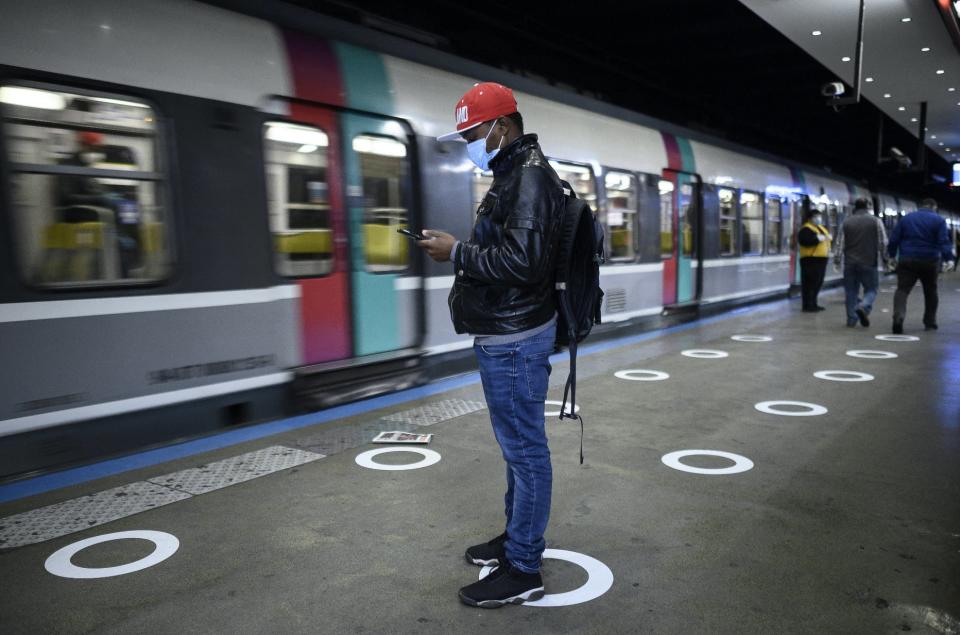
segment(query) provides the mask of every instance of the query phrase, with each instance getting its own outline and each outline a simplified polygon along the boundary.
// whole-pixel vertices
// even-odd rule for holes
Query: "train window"
[[[583,199],[592,209],[597,210],[597,201],[596,186],[592,169],[588,166],[554,160],[548,161],[557,173],[560,179],[567,181],[572,187],[576,193],[578,198]]]
[[[834,204],[830,204],[828,210],[827,226],[830,232],[835,235],[838,231],[839,219],[839,215],[838,206]]]
[[[319,277],[329,275],[333,269],[333,242],[328,191],[328,135],[321,130],[313,127],[284,122],[267,122],[264,129],[269,222],[274,244],[276,272],[291,277]]]
[[[673,210],[673,199],[674,185],[671,181],[665,180],[660,180],[658,184],[658,188],[660,196],[660,249],[662,258],[669,258],[673,257],[674,235]]]
[[[172,263],[168,218],[162,201],[162,176],[158,163],[156,114],[151,106],[134,98],[87,94],[80,91],[7,85],[0,87],[0,110],[11,172],[11,193],[19,267],[26,282],[50,288],[144,283],[168,277]]]
[[[741,219],[741,251],[743,255],[758,255],[762,253],[764,248],[764,220],[763,197],[756,193],[744,191],[740,195]]]
[[[735,256],[738,252],[738,231],[735,192],[729,189],[721,189],[718,191],[719,203],[719,236],[720,244],[719,255],[724,256]]]
[[[408,229],[408,216],[410,192],[406,145],[395,138],[372,135],[359,135],[353,139],[352,146],[359,158],[363,195],[363,208],[362,227],[364,250],[367,271],[378,273],[398,272],[408,268],[410,241],[396,231],[400,228]]]
[[[695,253],[696,241],[696,219],[691,213],[695,208],[693,203],[694,191],[693,185],[689,183],[683,183],[680,190],[678,216],[680,221],[681,235],[682,254],[687,257],[693,257]]]
[[[767,231],[767,237],[766,254],[777,254],[781,253],[783,220],[782,215],[783,207],[781,199],[774,197],[766,199]]]
[[[609,256],[612,261],[629,261],[635,258],[635,242],[634,238],[637,215],[637,191],[636,178],[630,173],[611,171],[604,175],[607,202],[606,209],[606,226]]]

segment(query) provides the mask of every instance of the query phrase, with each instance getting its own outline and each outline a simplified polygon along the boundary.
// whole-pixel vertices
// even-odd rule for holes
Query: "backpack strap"
[[[575,412],[576,404],[575,392],[576,388],[576,371],[577,341],[576,322],[569,298],[566,279],[568,267],[568,262],[558,263],[555,285],[558,302],[558,309],[563,315],[567,330],[567,339],[570,358],[570,365],[559,417],[562,421],[565,418],[579,420],[581,427],[580,456],[580,465],[584,463],[583,450],[584,423],[581,416]],[[561,224],[561,245],[566,245],[574,240],[580,221],[579,214],[575,217],[569,214],[565,203],[563,220]],[[561,180],[564,196],[570,198],[576,199],[576,193],[568,182]],[[569,250],[561,247],[560,251],[562,259]],[[570,413],[567,415],[567,406],[570,402]]]
[[[584,422],[581,416],[575,411],[576,407],[575,390],[576,392],[576,368],[577,346],[576,337],[574,335],[569,342],[570,361],[570,369],[565,387],[563,400],[560,411],[560,419],[568,418],[578,420],[581,426],[580,454],[579,456],[581,466],[584,461],[583,448]],[[566,410],[568,401],[568,395],[570,398],[570,414],[566,414]]]

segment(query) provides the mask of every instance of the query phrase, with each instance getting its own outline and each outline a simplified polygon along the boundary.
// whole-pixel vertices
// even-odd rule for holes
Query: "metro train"
[[[396,228],[439,228],[464,238],[492,177],[473,168],[463,145],[434,140],[452,126],[454,104],[475,81],[495,80],[513,87],[529,132],[536,132],[555,169],[594,207],[607,232],[607,263],[602,267],[603,321],[616,326],[664,313],[787,295],[799,275],[793,239],[804,208],[820,207],[833,232],[856,197],[869,197],[888,222],[917,207],[915,201],[869,190],[857,182],[718,140],[533,80],[459,59],[423,46],[293,8],[270,20],[190,0],[90,0],[80,3],[39,0],[5,4],[0,29],[0,360],[0,479],[284,415],[297,395],[314,407],[416,384],[432,360],[465,355],[472,341],[452,330],[446,300],[454,276],[450,266],[427,261]]]

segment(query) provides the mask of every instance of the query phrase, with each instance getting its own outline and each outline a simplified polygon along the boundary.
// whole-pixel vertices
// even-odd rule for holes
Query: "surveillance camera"
[[[907,169],[912,166],[912,160],[900,150],[896,147],[892,146],[889,151],[894,160],[903,168]]]
[[[821,90],[821,94],[826,97],[838,97],[844,94],[845,90],[845,85],[841,82],[831,82],[822,86]]]

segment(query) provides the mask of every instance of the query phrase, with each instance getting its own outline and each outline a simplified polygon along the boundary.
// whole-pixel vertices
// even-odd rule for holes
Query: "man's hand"
[[[441,231],[424,229],[420,234],[429,237],[427,240],[417,241],[417,245],[426,251],[429,256],[434,260],[438,262],[445,262],[451,260],[451,250],[456,242],[456,238],[450,234]]]

